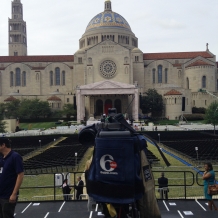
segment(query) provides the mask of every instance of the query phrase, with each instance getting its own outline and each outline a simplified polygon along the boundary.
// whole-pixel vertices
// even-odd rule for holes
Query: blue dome
[[[116,28],[123,29],[129,31],[131,31],[130,25],[128,23],[120,14],[110,11],[105,11],[95,16],[89,23],[86,29],[86,32],[94,29],[105,28]]]

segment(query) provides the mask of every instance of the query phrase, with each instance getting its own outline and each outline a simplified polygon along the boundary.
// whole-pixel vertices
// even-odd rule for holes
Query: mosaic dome
[[[92,30],[102,28],[117,28],[126,30],[131,32],[131,30],[130,26],[126,20],[119,14],[112,11],[105,11],[101,13],[100,13],[93,18],[89,23],[86,29],[86,32]]]

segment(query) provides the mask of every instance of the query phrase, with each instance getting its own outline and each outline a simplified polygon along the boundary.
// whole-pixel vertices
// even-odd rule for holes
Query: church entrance
[[[107,99],[105,102],[104,108],[104,112],[107,116],[108,114],[108,108],[112,108],[112,100],[111,99]]]
[[[103,101],[100,99],[99,98],[96,102],[96,114],[94,115],[99,116],[103,115]]]
[[[117,113],[122,113],[121,100],[120,99],[116,99],[114,102],[114,108],[118,109],[117,110]]]

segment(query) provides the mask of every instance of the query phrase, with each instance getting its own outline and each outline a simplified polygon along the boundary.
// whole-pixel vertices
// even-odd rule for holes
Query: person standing
[[[64,201],[70,200],[70,196],[69,195],[71,191],[71,189],[68,184],[68,179],[64,179],[62,187],[62,189],[64,196]]]
[[[162,171],[161,176],[162,177],[158,178],[159,189],[158,190],[160,194],[160,198],[162,199],[166,198],[164,199],[168,200],[168,180],[165,176],[164,178],[164,174]]]
[[[202,179],[204,180],[204,191],[205,199],[209,200],[208,201],[208,206],[211,211],[214,206],[214,210],[217,210],[217,208],[212,198],[212,195],[209,195],[208,192],[208,185],[213,185],[215,182],[215,172],[213,171],[213,167],[211,163],[209,162],[207,163],[206,163],[204,167],[205,167],[205,173],[204,171]]]
[[[13,218],[17,200],[18,199],[18,195],[19,189],[22,183],[24,175],[23,165],[23,161],[21,156],[17,153],[11,149],[11,145],[9,140],[5,137],[0,137],[0,153],[2,154],[0,157],[0,218]]]
[[[83,193],[84,182],[82,181],[80,175],[77,180],[78,180],[77,186],[76,184],[75,187],[76,191],[77,189],[76,198],[77,200],[81,200],[80,197],[81,193],[82,195]]]

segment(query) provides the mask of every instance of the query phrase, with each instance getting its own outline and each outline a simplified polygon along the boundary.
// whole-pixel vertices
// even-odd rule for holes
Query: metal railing
[[[67,178],[69,182],[69,186],[72,188],[71,192],[68,196],[68,200],[76,200],[76,191],[75,187],[77,182],[76,179],[77,176],[81,176],[84,182],[84,172],[68,172],[66,173],[56,173],[29,175],[25,175],[24,181],[21,188],[20,187],[19,201],[55,201],[64,200],[64,196],[62,190],[62,186],[63,180]],[[201,172],[195,174],[191,171],[164,171],[165,175],[168,179],[168,199],[195,199],[193,198],[204,199],[203,186],[203,182]],[[162,199],[160,194],[157,181],[162,171],[153,171],[153,175],[155,180],[155,192],[157,199]],[[86,186],[84,185],[83,193],[80,197],[80,200],[87,200],[88,197],[86,193]]]

